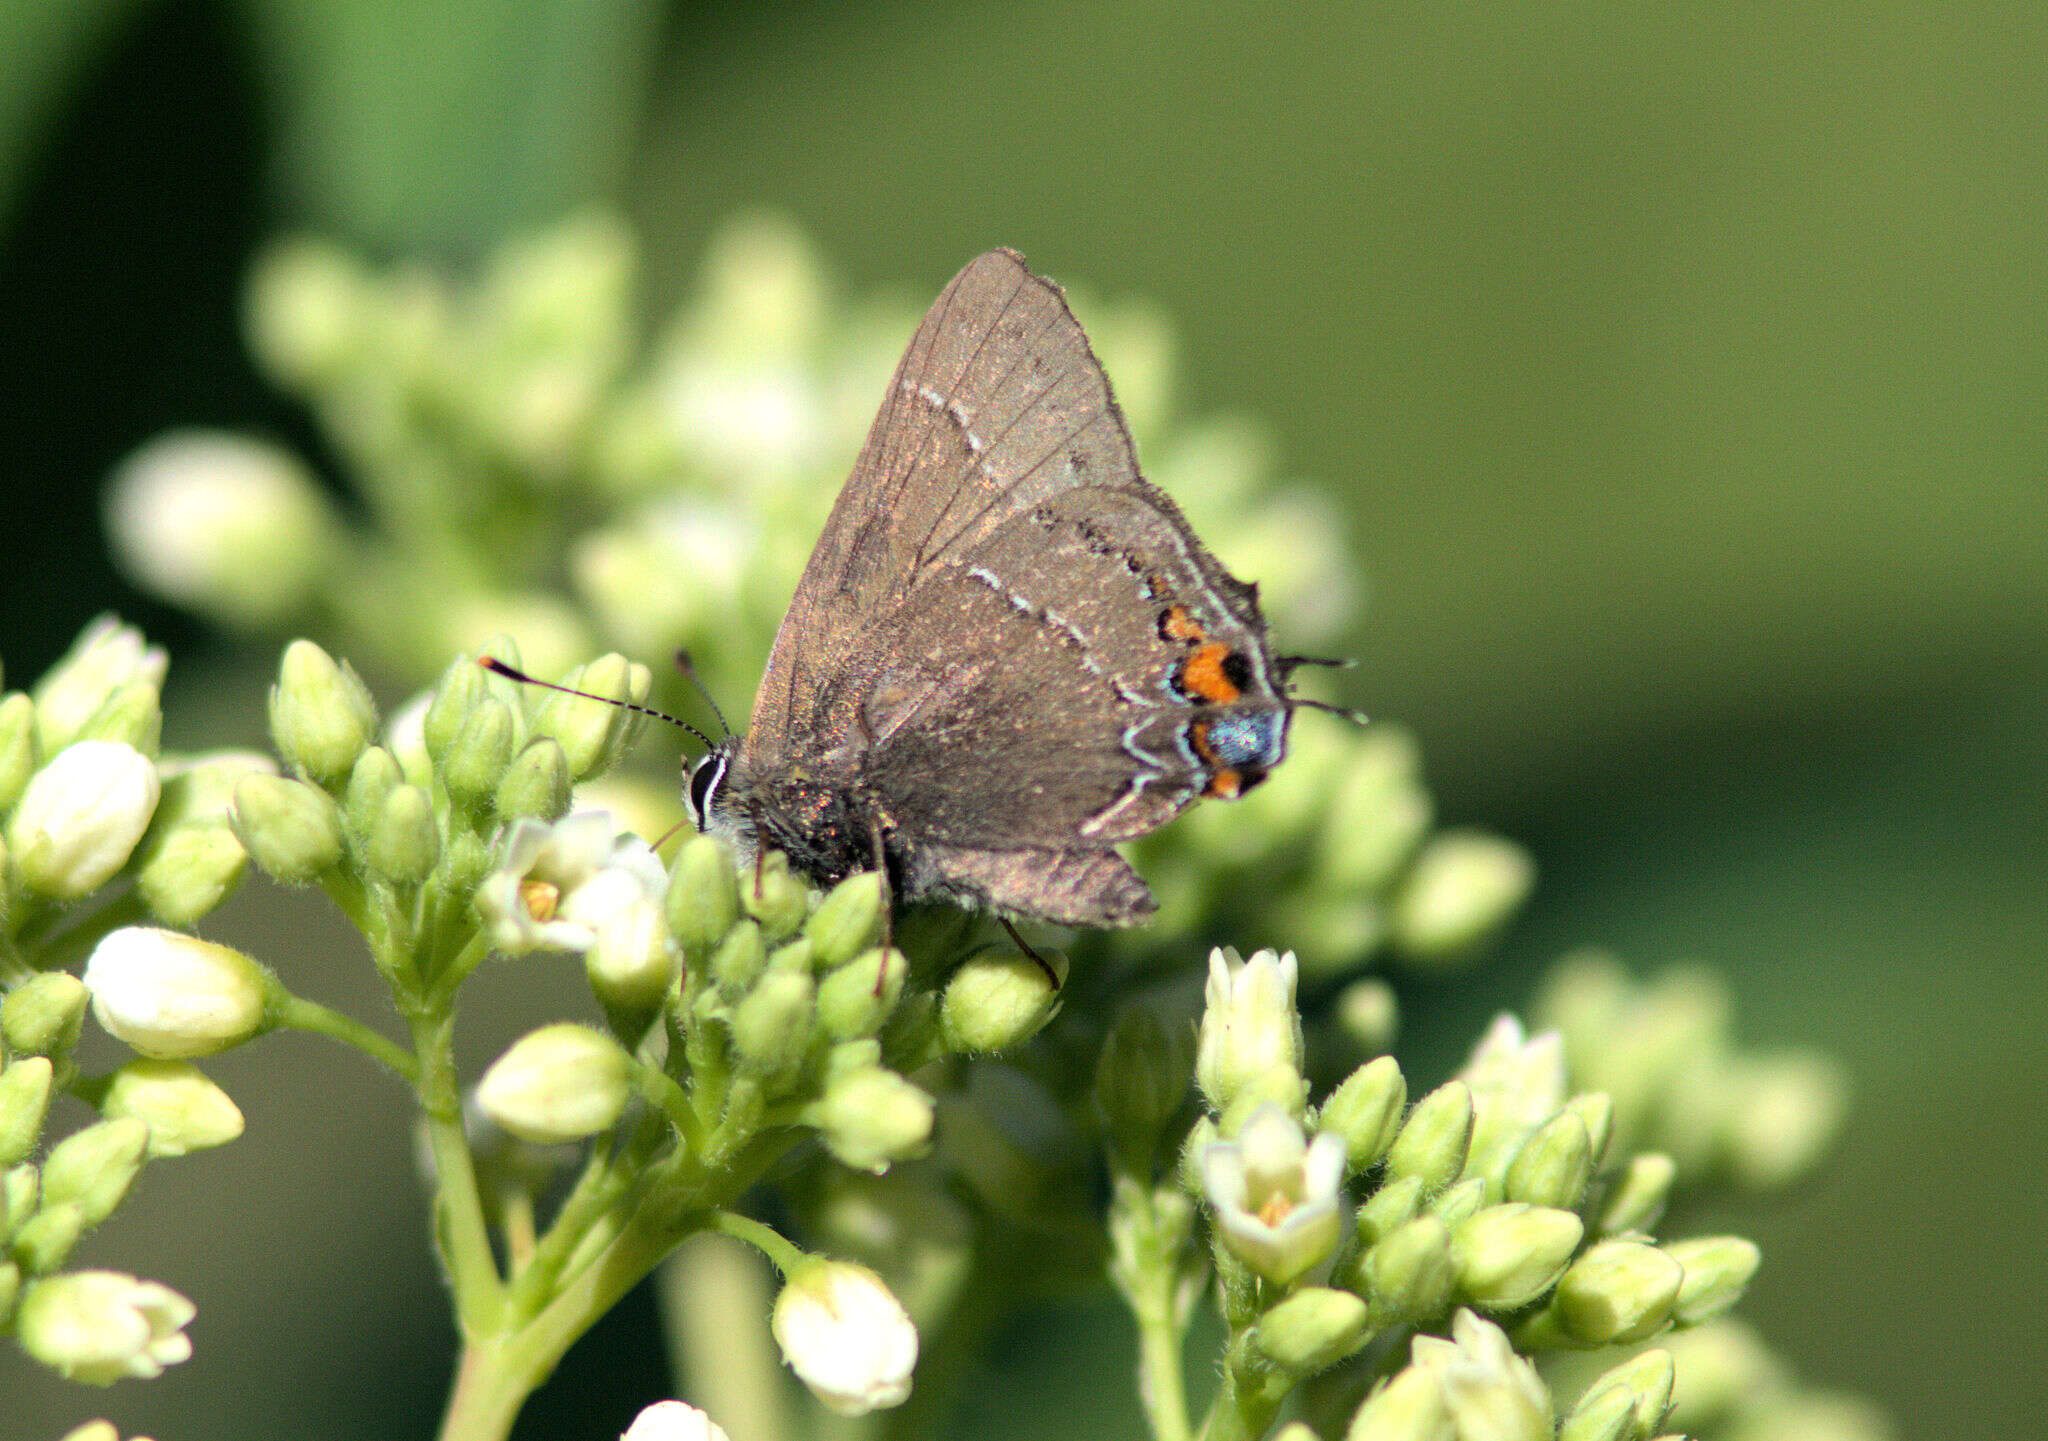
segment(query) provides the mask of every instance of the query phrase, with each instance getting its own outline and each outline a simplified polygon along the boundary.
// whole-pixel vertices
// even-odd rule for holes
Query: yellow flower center
[[[529,878],[520,883],[519,894],[522,903],[533,919],[543,922],[553,919],[560,899],[560,888],[555,883]]]
[[[1277,1227],[1296,1207],[1296,1203],[1285,1194],[1275,1191],[1269,1195],[1259,1207],[1256,1214],[1261,1222],[1270,1227]]]

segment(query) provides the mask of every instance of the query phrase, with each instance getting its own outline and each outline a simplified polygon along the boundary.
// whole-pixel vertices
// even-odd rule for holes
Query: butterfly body
[[[689,790],[700,827],[786,852],[796,870],[825,883],[884,862],[895,894],[1075,925],[1130,925],[1154,909],[1149,890],[1112,847],[1157,828],[1201,796],[1231,798],[1255,786],[1284,756],[1291,711],[1286,660],[1273,656],[1254,588],[1235,579],[1204,548],[1169,497],[1143,479],[1106,379],[1057,286],[1031,274],[1014,252],[993,251],[966,266],[930,310],[901,362],[863,451],[827,522],[775,642],[748,732],[699,761]]]

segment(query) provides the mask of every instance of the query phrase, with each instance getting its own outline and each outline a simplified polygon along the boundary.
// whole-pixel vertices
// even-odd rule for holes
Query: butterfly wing
[[[1233,579],[1199,543],[1168,496],[1141,478],[1127,429],[1101,369],[1058,287],[1030,273],[1012,251],[992,251],[966,266],[931,307],[900,364],[861,455],[813,553],[772,652],[741,761],[758,776],[802,770],[859,786],[895,831],[972,852],[1100,850],[1163,823],[1200,793],[1235,795],[1280,759],[1289,709],[1252,588]]]

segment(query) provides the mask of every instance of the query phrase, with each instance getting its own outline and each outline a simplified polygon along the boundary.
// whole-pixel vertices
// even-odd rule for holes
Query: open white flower
[[[602,929],[634,905],[660,900],[666,881],[665,871],[650,847],[637,836],[620,833],[608,811],[578,811],[550,824],[528,818],[517,822],[502,843],[502,858],[479,886],[474,900],[496,947],[514,954],[535,949],[588,950]]]
[[[1276,1105],[1262,1105],[1244,1124],[1236,1141],[1210,1142],[1202,1154],[1203,1185],[1224,1245],[1256,1272],[1279,1285],[1304,1275],[1333,1254],[1344,1221],[1341,1188],[1346,1158],[1346,1142],[1334,1132],[1322,1132],[1310,1144],[1296,1121]]]
[[[822,1403],[842,1415],[855,1416],[900,1404],[908,1397],[918,1349],[917,1331],[906,1312],[876,1272],[858,1264],[814,1258],[793,1269],[772,1311],[771,1328],[788,1364]]]
[[[643,1408],[622,1436],[620,1441],[730,1441],[729,1434],[702,1411],[679,1400],[664,1400]]]
[[[160,1284],[112,1271],[86,1271],[61,1274],[31,1283],[23,1296],[16,1320],[17,1339],[29,1354],[67,1378],[89,1384],[105,1385],[123,1377],[149,1378],[190,1357],[193,1346],[183,1330],[197,1312],[190,1300]]]
[[[1433,1372],[1439,1382],[1443,1404],[1460,1436],[1484,1436],[1505,1441],[1547,1441],[1554,1433],[1551,1396],[1532,1364],[1515,1352],[1500,1327],[1461,1307],[1452,1320],[1452,1340],[1418,1335],[1412,1345],[1412,1367]]]

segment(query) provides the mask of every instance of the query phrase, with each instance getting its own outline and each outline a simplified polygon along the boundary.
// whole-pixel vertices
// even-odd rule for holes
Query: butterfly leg
[[[888,973],[888,954],[893,938],[893,891],[888,874],[884,832],[880,816],[871,812],[869,818],[869,832],[874,872],[880,877],[882,895],[880,945],[882,953],[873,994],[878,997],[883,993],[885,979]]]
[[[1049,960],[1028,944],[1007,918],[998,914],[997,919],[1019,950],[1040,967],[1056,991],[1061,987],[1060,978]]]

